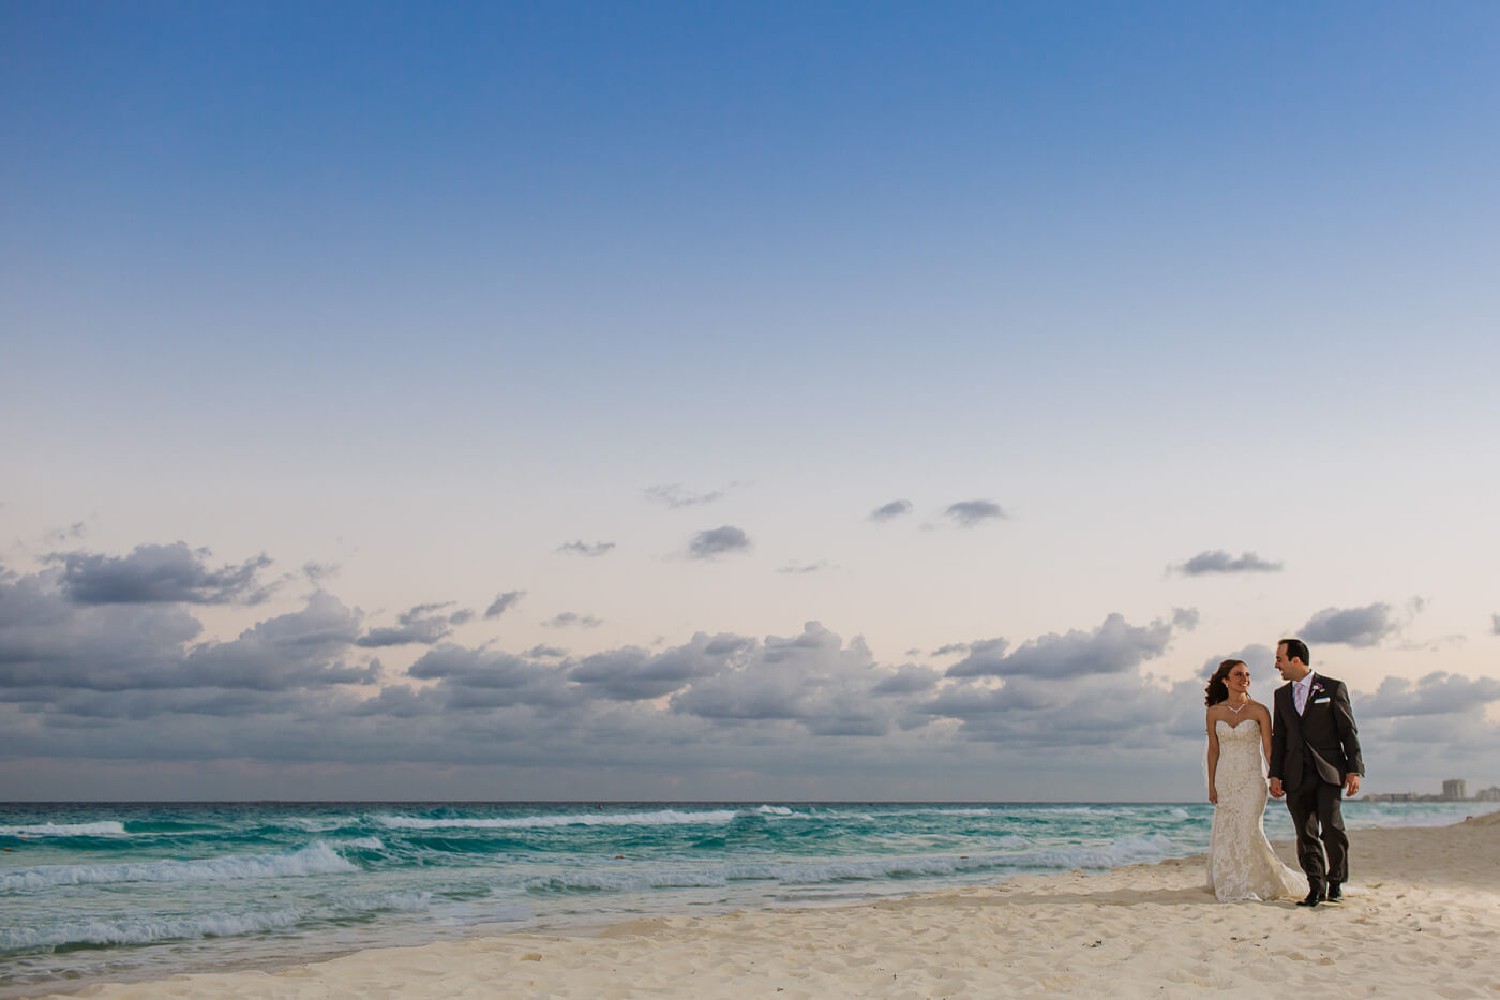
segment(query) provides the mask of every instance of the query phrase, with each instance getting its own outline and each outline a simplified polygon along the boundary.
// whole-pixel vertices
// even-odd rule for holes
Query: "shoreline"
[[[1114,997],[1189,997],[1210,989],[1224,996],[1262,996],[1270,989],[1494,998],[1500,984],[1500,812],[1438,827],[1399,827],[1350,831],[1352,869],[1347,902],[1306,911],[1289,900],[1219,904],[1205,886],[1203,855],[1087,873],[1081,870],[852,905],[651,917],[562,932],[523,931],[404,947],[368,949],[293,967],[182,974],[164,980],[94,984],[43,996],[135,1000],[163,997],[245,1000],[249,998],[386,997],[419,1000],[472,996],[596,998],[665,997],[724,1000],[764,995],[782,1000],[840,997],[1023,997],[1075,992]],[[1288,843],[1276,843],[1278,855],[1292,859]]]

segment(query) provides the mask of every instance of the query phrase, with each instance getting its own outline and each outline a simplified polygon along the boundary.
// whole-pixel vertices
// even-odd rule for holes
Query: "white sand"
[[[1500,997],[1500,813],[1448,827],[1353,832],[1353,880],[1345,904],[1304,910],[1289,902],[1220,904],[1206,891],[1202,858],[1091,874],[1078,873],[836,909],[786,910],[644,920],[615,926],[595,937],[519,934],[410,948],[374,950],[272,973],[242,972],[180,976],[164,982],[94,986],[77,995],[115,1000],[173,997],[218,998],[576,998],[580,1000],[649,997],[719,1000],[822,998],[984,998],[1070,995],[1114,997],[1281,996]]]

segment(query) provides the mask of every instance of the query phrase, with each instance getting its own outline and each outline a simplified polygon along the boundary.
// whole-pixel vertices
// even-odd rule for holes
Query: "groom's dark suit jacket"
[[[1363,775],[1364,769],[1357,731],[1346,686],[1342,682],[1315,672],[1303,714],[1296,713],[1292,683],[1287,683],[1275,691],[1272,748],[1268,774],[1279,779],[1287,789],[1298,789],[1306,781],[1320,780],[1335,785],[1342,785],[1346,774],[1353,773]]]

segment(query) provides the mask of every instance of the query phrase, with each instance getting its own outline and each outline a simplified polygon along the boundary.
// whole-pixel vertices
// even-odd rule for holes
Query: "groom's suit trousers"
[[[1322,885],[1329,881],[1342,883],[1348,880],[1347,852],[1349,843],[1342,819],[1340,805],[1342,788],[1313,778],[1286,794],[1287,805],[1296,831],[1298,861],[1311,884]]]

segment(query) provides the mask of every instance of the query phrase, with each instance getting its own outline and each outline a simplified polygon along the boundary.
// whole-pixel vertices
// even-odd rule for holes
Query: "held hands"
[[[1358,794],[1360,786],[1360,775],[1349,773],[1345,779],[1345,795],[1351,797]],[[1279,799],[1283,797],[1285,793],[1280,779],[1272,776],[1269,780],[1269,788],[1271,797]]]

